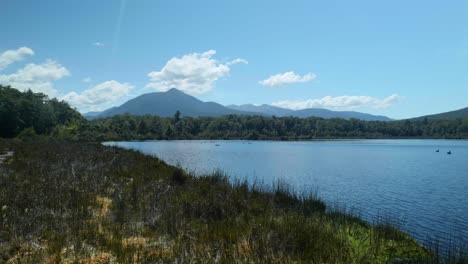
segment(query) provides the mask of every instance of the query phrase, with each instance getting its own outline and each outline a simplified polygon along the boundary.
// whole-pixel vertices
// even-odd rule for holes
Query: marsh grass
[[[0,148],[15,149],[14,158],[0,170],[0,262],[21,263],[93,263],[218,262],[224,263],[241,262],[265,263],[280,262],[333,263],[362,263],[423,262],[431,260],[431,254],[409,236],[389,225],[378,224],[372,225],[343,211],[329,209],[317,196],[315,192],[298,195],[290,186],[279,182],[270,187],[260,184],[249,184],[245,181],[230,181],[223,172],[218,171],[209,175],[195,176],[155,158],[133,151],[93,144],[43,142],[26,144],[0,141]]]
[[[443,246],[438,239],[430,239],[428,243],[424,246],[431,252],[430,257],[428,263],[433,263],[456,264],[461,264],[468,263],[468,245],[464,244],[461,240],[457,240],[452,238],[448,238],[443,241],[449,241],[448,244],[444,243]]]

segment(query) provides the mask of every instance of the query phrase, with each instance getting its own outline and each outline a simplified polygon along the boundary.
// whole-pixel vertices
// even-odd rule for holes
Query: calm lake
[[[372,222],[378,217],[389,218],[423,243],[437,238],[444,244],[448,243],[448,237],[468,244],[468,141],[442,140],[355,140],[291,142],[265,141],[182,141],[108,142],[104,144],[137,150],[156,156],[170,164],[177,165],[200,174],[220,169],[234,179],[246,179],[252,182],[256,180],[268,184],[279,181],[286,182],[300,192],[314,190],[330,205],[344,206],[364,218]]]

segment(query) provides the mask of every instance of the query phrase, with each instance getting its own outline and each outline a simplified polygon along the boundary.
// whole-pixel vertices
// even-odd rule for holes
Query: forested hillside
[[[452,119],[463,118],[468,118],[468,107],[465,108],[453,111],[446,112],[437,114],[429,115],[416,118],[414,119],[419,120],[425,120],[423,119],[434,120]]]
[[[55,134],[57,135],[65,133],[73,125],[78,126],[78,123],[85,120],[80,113],[73,109],[66,103],[58,100],[54,98],[50,100],[46,95],[39,93],[34,93],[30,91],[22,92],[16,89],[6,86],[0,85],[0,137],[14,137],[26,129],[32,129],[33,132],[40,134]]]

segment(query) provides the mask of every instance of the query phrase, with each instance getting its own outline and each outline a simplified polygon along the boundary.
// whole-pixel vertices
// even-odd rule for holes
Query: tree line
[[[259,139],[284,140],[297,140],[345,138],[468,138],[468,117],[446,120],[431,120],[426,119],[391,121],[366,121],[355,119],[327,119],[312,117],[308,118],[288,117],[276,117],[237,115],[228,115],[221,117],[188,117],[177,111],[173,117],[162,117],[149,115],[137,116],[127,114],[91,120],[87,120],[65,102],[54,99],[49,99],[46,95],[29,91],[21,92],[13,88],[0,85],[0,137],[13,137],[23,134],[38,134],[73,140],[90,141],[165,139],[240,139],[255,140]]]
[[[158,139],[241,139],[254,140],[261,139],[284,140],[350,138],[468,138],[468,118],[449,120],[429,120],[375,121],[364,121],[356,119],[347,120],[338,118],[332,119],[327,119],[312,117],[308,118],[286,117],[276,117],[233,115],[229,115],[221,117],[181,117],[179,112],[172,118],[147,115],[142,116],[122,115],[89,121],[81,127],[80,132],[82,139],[94,141],[113,140]]]

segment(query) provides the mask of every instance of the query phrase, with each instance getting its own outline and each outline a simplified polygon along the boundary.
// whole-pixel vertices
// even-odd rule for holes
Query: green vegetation
[[[65,103],[31,91],[21,92],[13,88],[0,86],[0,137],[12,138],[16,136],[26,129],[26,134],[30,135],[34,133],[50,136],[62,139],[86,141],[132,140],[141,139],[248,139],[301,140],[347,138],[468,138],[468,117],[448,120],[435,120],[431,119],[392,121],[364,121],[356,119],[324,119],[320,118],[276,117],[236,115],[228,115],[220,117],[182,117],[183,113],[176,111],[173,117],[118,115],[111,117],[88,121]]]
[[[83,117],[75,110],[69,107],[67,103],[58,101],[57,99],[49,99],[46,95],[39,93],[34,93],[30,91],[22,92],[10,87],[0,85],[0,137],[15,137],[25,129],[29,129],[29,133],[35,133],[49,135],[54,135],[58,137],[72,137],[75,132],[78,128],[81,122],[85,121]]]
[[[385,223],[371,225],[353,216],[329,208],[314,195],[298,196],[281,183],[272,188],[239,182],[233,183],[220,172],[197,177],[156,159],[137,152],[77,141],[196,138],[249,139],[303,139],[349,137],[448,137],[459,138],[468,136],[468,121],[461,119],[449,121],[428,121],[368,122],[356,120],[281,117],[239,116],[231,115],[214,118],[182,117],[178,110],[173,117],[141,116],[122,115],[109,118],[87,121],[65,103],[29,91],[22,93],[12,88],[0,86],[0,136],[16,139],[0,139],[0,155],[8,151],[14,151],[14,156],[3,159],[0,165],[0,263],[143,263],[166,262],[245,262],[262,263],[281,262],[346,263],[466,263],[467,257],[457,247],[442,261],[438,252],[430,252],[404,233]]]
[[[147,139],[244,139],[301,140],[347,138],[468,138],[468,118],[449,120],[428,120],[378,121],[371,121],[335,119],[283,117],[247,116],[231,115],[220,117],[181,117],[167,118],[147,115],[143,116],[118,115],[110,118],[96,119],[85,123],[81,128],[79,133],[82,140],[90,141],[124,140]]]
[[[325,204],[313,195],[302,197],[296,196],[284,186],[278,185],[269,191],[259,187],[253,187],[244,182],[232,183],[221,173],[196,177],[156,159],[137,152],[93,144],[61,143],[9,143],[8,148],[14,150],[14,157],[0,167],[0,262],[20,263],[105,263],[110,260],[120,263],[186,262],[264,262],[368,263],[410,262],[428,260],[430,255],[419,244],[402,232],[385,225],[372,226],[358,219],[336,211],[327,211]]]

